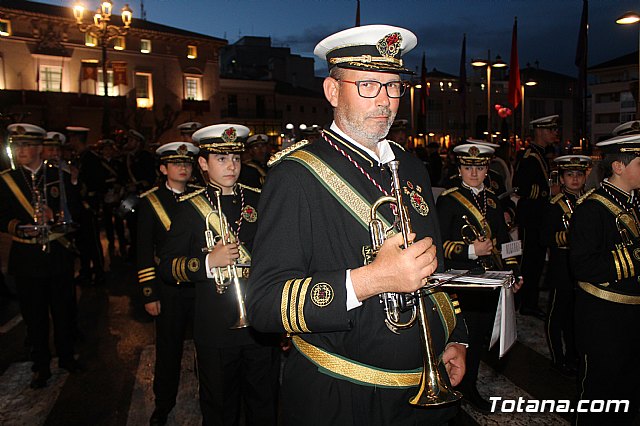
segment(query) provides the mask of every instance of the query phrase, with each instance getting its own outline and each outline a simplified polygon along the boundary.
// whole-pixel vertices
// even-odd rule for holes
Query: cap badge
[[[22,126],[17,126],[15,129],[15,133],[18,135],[25,135],[27,133],[25,128]]]
[[[232,127],[225,129],[225,130],[222,135],[222,140],[227,143],[231,143],[236,141],[237,135],[236,129],[233,127]]]
[[[178,155],[187,155],[188,151],[187,145],[183,144],[179,146],[176,151]]]
[[[389,57],[395,57],[399,54],[402,41],[402,37],[399,32],[395,32],[387,35],[380,39],[376,45],[377,49],[382,56]]]
[[[469,155],[473,157],[477,157],[479,155],[480,151],[478,147],[474,146],[473,146],[469,148],[468,153]]]
[[[570,163],[573,164],[580,164],[580,158],[576,157],[572,157],[571,159],[570,157]]]
[[[634,121],[631,125],[631,129],[635,131],[640,130],[640,121]]]

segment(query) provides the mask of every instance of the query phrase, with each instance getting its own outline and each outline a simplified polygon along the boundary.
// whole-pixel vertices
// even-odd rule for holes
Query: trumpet
[[[49,253],[50,249],[49,245],[50,239],[50,233],[51,229],[46,219],[46,208],[47,210],[46,200],[36,182],[36,175],[32,173],[31,177],[32,193],[33,217],[32,215],[33,224],[20,225],[19,229],[30,234],[35,233],[35,237],[37,244],[41,246],[41,250],[46,253]],[[43,186],[46,191],[46,180]]]
[[[385,323],[390,330],[397,334],[399,329],[411,328],[418,321],[423,352],[423,368],[417,394],[409,400],[410,405],[421,406],[435,406],[455,402],[463,396],[452,388],[441,377],[436,356],[434,353],[425,299],[427,296],[428,290],[440,284],[432,282],[429,286],[409,294],[393,293],[389,292],[380,294],[380,299],[383,304],[386,315]],[[392,227],[399,227],[402,234],[405,249],[411,244],[408,237],[412,231],[408,212],[402,198],[398,173],[399,161],[390,161],[389,166],[392,176],[393,196],[384,196],[378,199],[371,207],[369,224],[373,255],[375,256],[386,239],[387,232],[377,214],[377,210],[384,204],[389,203],[394,204],[397,211],[397,220]],[[400,314],[408,309],[410,302],[412,311],[410,320],[400,323]]]
[[[250,326],[247,316],[244,300],[244,292],[241,283],[246,280],[239,278],[238,269],[238,264],[235,262],[225,267],[217,267],[213,269],[214,279],[216,286],[216,290],[218,294],[224,294],[229,286],[233,286],[236,301],[238,309],[238,318],[236,322],[230,329],[238,329],[245,328]],[[205,235],[206,247],[201,250],[206,253],[213,251],[216,243],[220,240],[224,246],[231,242],[231,234],[227,220],[222,212],[221,205],[221,195],[219,191],[216,191],[217,210],[219,218],[220,236],[215,236],[210,226],[209,219],[211,215],[215,213],[213,209],[208,213],[205,219],[206,225]],[[242,265],[246,267],[249,265]]]
[[[634,244],[632,236],[627,228],[628,226],[632,226],[636,228],[636,230],[640,229],[637,218],[634,211],[623,211],[618,213],[615,220],[616,226],[622,241],[623,246],[631,246]]]
[[[461,233],[463,237],[463,241],[467,244],[472,244],[474,240],[484,241],[487,237],[487,232],[485,227],[483,225],[481,232],[472,224],[467,216],[463,215],[462,217],[465,222],[461,229]],[[491,253],[489,256],[483,256],[479,257],[479,261],[485,270],[504,270],[504,264],[500,252],[492,244]],[[465,230],[469,229],[472,232],[473,238],[472,238],[465,234]]]
[[[569,212],[568,213],[564,213],[562,217],[562,222],[564,226],[566,231],[569,231],[570,221],[571,217],[573,213],[573,208],[570,202],[567,200],[566,204],[568,208]]]

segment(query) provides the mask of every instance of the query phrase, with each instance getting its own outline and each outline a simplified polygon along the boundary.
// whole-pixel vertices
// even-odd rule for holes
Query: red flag
[[[92,63],[82,62],[81,67],[81,81],[90,79],[96,81],[98,80],[98,63]]]
[[[515,110],[522,100],[521,84],[517,43],[517,16],[514,21],[510,62],[508,94],[508,101],[512,106]]]
[[[127,85],[127,63],[122,61],[112,61],[111,63],[113,71],[113,86],[123,85]]]

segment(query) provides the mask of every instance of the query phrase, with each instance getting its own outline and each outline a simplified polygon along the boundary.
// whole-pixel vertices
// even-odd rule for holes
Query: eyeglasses
[[[385,83],[379,81],[369,80],[354,81],[342,80],[337,80],[337,81],[356,85],[360,97],[367,98],[376,98],[384,85],[388,98],[399,98],[403,96],[406,91],[407,84],[402,81],[392,81]]]

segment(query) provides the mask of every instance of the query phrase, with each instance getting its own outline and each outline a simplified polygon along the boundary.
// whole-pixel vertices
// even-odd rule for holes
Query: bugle
[[[221,294],[225,293],[228,287],[232,286],[234,290],[234,295],[238,309],[238,319],[231,329],[240,329],[250,326],[247,316],[244,300],[244,292],[241,283],[245,281],[239,278],[237,264],[234,260],[232,264],[225,267],[215,267],[213,271],[217,294]],[[208,213],[205,219],[206,225],[205,236],[206,246],[201,250],[204,252],[212,252],[216,243],[220,240],[222,245],[228,245],[231,241],[231,234],[227,220],[222,212],[221,205],[221,195],[219,191],[216,191],[217,210],[221,235],[215,236],[210,226],[210,216],[215,213],[213,209]]]
[[[462,238],[465,243],[471,245],[476,240],[483,241],[487,239],[487,232],[483,226],[482,231],[480,231],[472,224],[467,216],[463,215],[462,217],[465,222],[461,229]],[[479,256],[478,259],[485,270],[504,270],[504,264],[500,253],[492,243],[491,253],[487,256]],[[464,234],[467,229],[472,233],[473,237]]]
[[[380,294],[381,303],[383,303],[386,315],[385,323],[392,332],[397,333],[399,329],[409,328],[418,322],[419,329],[423,352],[423,368],[417,394],[409,400],[410,405],[421,406],[433,406],[451,403],[459,400],[463,396],[458,392],[453,390],[441,376],[438,366],[438,361],[433,349],[430,327],[427,314],[426,297],[431,288],[439,285],[432,281],[428,288],[424,288],[409,294],[393,293],[389,292]],[[401,230],[405,250],[411,243],[408,236],[412,231],[407,209],[402,199],[398,171],[399,161],[390,161],[389,166],[392,178],[392,188],[393,196],[385,196],[380,198],[372,205],[370,213],[370,229],[373,255],[375,256],[386,239],[387,232],[377,214],[378,208],[384,204],[390,203],[395,205],[397,220],[393,225]],[[411,310],[412,310],[411,318],[405,322],[400,322],[399,318],[402,311],[408,309],[408,301],[412,302]]]

